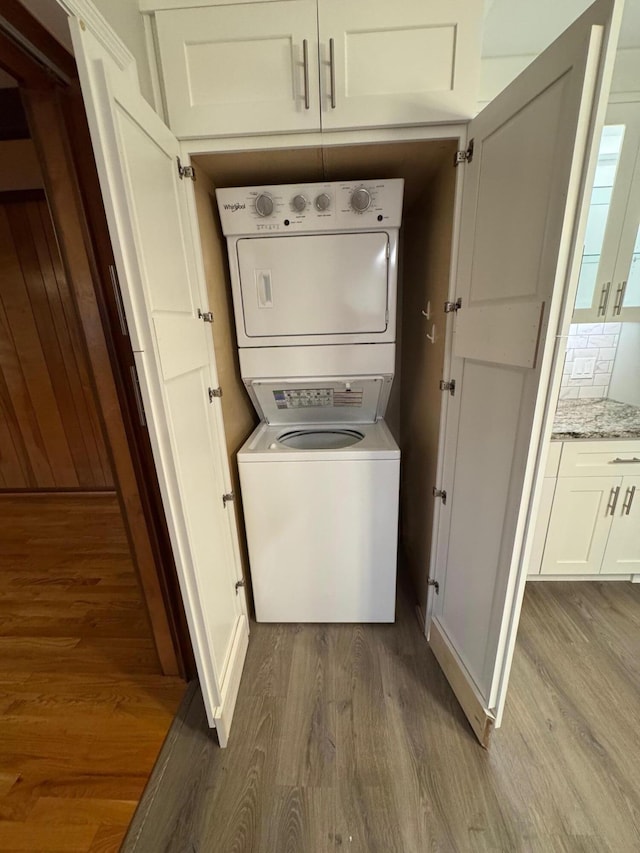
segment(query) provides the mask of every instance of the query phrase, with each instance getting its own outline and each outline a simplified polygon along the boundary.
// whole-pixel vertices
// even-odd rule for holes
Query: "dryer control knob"
[[[264,217],[270,216],[273,212],[274,208],[274,203],[272,198],[269,194],[263,193],[257,197],[255,204],[255,209],[259,216]]]
[[[352,209],[356,212],[361,213],[365,211],[370,207],[372,199],[370,193],[367,189],[361,187],[355,190],[351,195],[350,202]]]
[[[298,194],[293,197],[292,201],[292,205],[295,211],[302,212],[306,209],[308,202],[307,198],[303,194]]]
[[[315,207],[320,211],[325,211],[329,209],[331,204],[331,197],[326,193],[320,193],[315,199]]]

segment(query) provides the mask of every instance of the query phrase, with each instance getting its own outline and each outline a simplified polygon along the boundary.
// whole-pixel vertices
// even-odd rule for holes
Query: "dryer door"
[[[366,232],[362,233],[309,235],[239,239],[237,243],[237,255],[240,277],[244,332],[253,343],[299,343],[301,336],[312,336],[323,344],[355,335],[367,335],[377,339],[386,332],[389,322],[389,235],[385,232]]]

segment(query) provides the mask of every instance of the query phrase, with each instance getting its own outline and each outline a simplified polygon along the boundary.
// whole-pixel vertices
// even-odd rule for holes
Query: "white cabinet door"
[[[314,130],[320,129],[318,78],[317,14],[315,0],[279,1],[158,11],[156,17],[159,51],[170,127],[178,138]]]
[[[609,539],[602,566],[601,574],[636,574],[640,572],[640,477],[623,477],[618,500],[614,514]]]
[[[622,477],[560,477],[557,482],[541,570],[542,575],[598,574],[601,568],[612,524],[613,515],[621,501]]]
[[[470,118],[475,113],[480,62],[482,6],[481,0],[360,0],[318,0],[322,120],[323,130],[458,121]]]
[[[502,713],[526,576],[524,561],[541,422],[546,406],[556,338],[566,288],[576,285],[585,217],[581,216],[585,186],[595,166],[597,140],[602,124],[621,10],[609,0],[599,0],[469,124],[475,144],[472,161],[465,164],[456,289],[463,306],[455,315],[453,375],[458,385],[447,411],[443,487],[448,499],[440,511],[435,574],[440,588],[434,597],[429,641],[480,741],[485,744]]]
[[[248,624],[243,595],[237,595],[236,583],[241,576],[234,518],[221,501],[230,481],[219,401],[210,402],[208,389],[217,385],[212,341],[209,329],[197,316],[199,306],[206,310],[202,284],[196,270],[193,239],[189,227],[186,187],[177,170],[178,141],[109,58],[99,44],[75,19],[71,19],[72,36],[113,247],[138,371],[152,447],[209,723],[216,726],[221,746],[225,746],[248,641]]]

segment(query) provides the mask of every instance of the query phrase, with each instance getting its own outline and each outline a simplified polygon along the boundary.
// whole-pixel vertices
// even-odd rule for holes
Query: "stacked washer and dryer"
[[[241,375],[261,422],[237,455],[257,621],[275,622],[393,622],[395,609],[400,452],[384,420],[394,374],[398,247],[404,181],[395,179],[369,182],[341,182],[217,190],[217,197],[223,231],[227,239]]]

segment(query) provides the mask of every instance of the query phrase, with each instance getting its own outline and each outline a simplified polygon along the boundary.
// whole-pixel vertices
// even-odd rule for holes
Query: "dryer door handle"
[[[272,291],[271,270],[256,270],[258,305],[261,308],[273,308]]]

